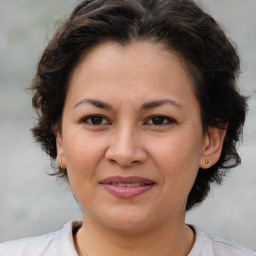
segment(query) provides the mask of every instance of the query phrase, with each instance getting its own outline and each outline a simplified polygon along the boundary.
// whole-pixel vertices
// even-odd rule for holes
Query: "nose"
[[[147,158],[147,154],[143,146],[144,146],[141,137],[136,133],[135,129],[127,127],[122,127],[113,132],[112,136],[110,136],[110,141],[109,146],[105,154],[105,158],[109,161],[113,163],[117,164],[123,167],[130,167],[141,164],[145,162]]]

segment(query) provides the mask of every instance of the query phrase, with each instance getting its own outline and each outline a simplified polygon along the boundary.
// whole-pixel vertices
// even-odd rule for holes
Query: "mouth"
[[[103,180],[100,183],[106,191],[120,198],[127,198],[127,199],[131,198],[136,197],[147,192],[152,189],[154,185],[157,185],[154,181],[140,177],[134,176],[128,177],[114,176]]]
[[[123,187],[135,187],[144,186],[147,184],[143,183],[126,183],[128,184],[124,183],[111,183],[108,185]]]

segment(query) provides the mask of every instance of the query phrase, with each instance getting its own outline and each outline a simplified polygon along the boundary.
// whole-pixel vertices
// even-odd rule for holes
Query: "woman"
[[[38,114],[38,122],[33,131],[35,138],[58,165],[55,175],[68,181],[77,200],[81,204],[84,222],[69,222],[61,231],[43,236],[10,242],[0,245],[0,255],[105,255],[159,255],[164,256],[203,255],[256,255],[253,251],[234,243],[201,232],[196,227],[185,224],[185,212],[199,204],[206,198],[212,182],[220,183],[227,170],[239,164],[240,160],[236,150],[236,144],[240,139],[247,109],[246,99],[236,89],[236,79],[239,72],[239,59],[235,50],[213,18],[201,10],[192,0],[86,0],[81,2],[58,30],[44,51],[31,87],[33,94],[33,105]]]

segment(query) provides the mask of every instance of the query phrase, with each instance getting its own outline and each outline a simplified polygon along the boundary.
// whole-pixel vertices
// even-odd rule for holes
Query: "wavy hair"
[[[241,95],[236,85],[237,77],[240,71],[240,61],[235,48],[215,20],[201,9],[193,0],[85,0],[80,2],[70,15],[59,27],[44,51],[38,65],[36,74],[30,88],[33,94],[33,106],[37,113],[38,117],[36,125],[32,130],[36,141],[40,143],[42,148],[51,158],[53,163],[57,157],[55,130],[61,128],[62,113],[70,78],[74,69],[79,63],[82,57],[96,45],[104,42],[111,41],[124,45],[143,40],[163,44],[167,50],[176,52],[183,60],[188,71],[192,78],[196,95],[201,107],[202,123],[204,131],[209,127],[227,128],[221,156],[217,163],[206,170],[199,169],[194,185],[188,197],[186,211],[204,200],[208,194],[212,181],[220,184],[228,169],[237,166],[241,161],[236,149],[237,142],[241,139],[247,108],[246,97]],[[67,179],[67,170],[57,167],[54,175]]]

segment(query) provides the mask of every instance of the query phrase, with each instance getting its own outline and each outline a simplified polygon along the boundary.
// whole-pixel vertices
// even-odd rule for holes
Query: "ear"
[[[226,133],[226,129],[224,129],[214,128],[210,127],[207,132],[204,139],[204,146],[202,155],[200,161],[200,167],[204,169],[206,169],[210,167],[216,163],[219,159],[222,151],[222,148],[224,140]]]
[[[66,163],[64,154],[63,143],[62,136],[60,132],[57,132],[56,135],[56,140],[57,156],[56,161],[60,168],[65,169],[66,167]]]

